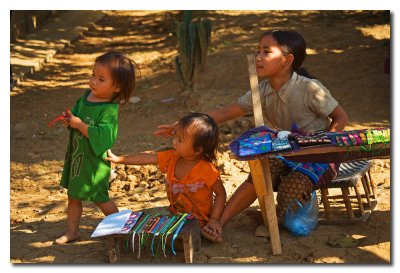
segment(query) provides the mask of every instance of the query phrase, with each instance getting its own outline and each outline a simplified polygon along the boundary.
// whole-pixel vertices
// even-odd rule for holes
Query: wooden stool
[[[322,202],[325,211],[326,219],[321,219],[319,223],[330,223],[337,224],[353,222],[366,221],[372,212],[377,203],[376,196],[376,186],[372,178],[370,170],[372,164],[371,160],[363,161],[355,161],[341,164],[339,170],[339,175],[329,183],[320,188]],[[347,218],[334,217],[330,206],[339,203],[344,203],[347,214]],[[341,193],[330,194],[328,190],[333,188],[340,189]],[[353,202],[356,205],[357,211],[353,211]],[[363,191],[360,191],[360,183],[362,186]],[[338,202],[330,202],[330,200],[337,200]],[[340,210],[344,206],[337,206]],[[352,195],[350,191],[355,191]]]
[[[199,251],[201,246],[200,227],[199,223],[197,219],[193,219],[186,223],[175,241],[175,244],[181,240],[178,239],[181,239],[183,243],[184,257],[185,263],[193,263],[193,255],[194,251]],[[99,237],[97,237],[105,240],[106,248],[108,252],[109,262],[112,263],[120,263],[121,248],[127,236],[126,234],[113,234]],[[136,250],[135,248],[135,253],[137,253]]]

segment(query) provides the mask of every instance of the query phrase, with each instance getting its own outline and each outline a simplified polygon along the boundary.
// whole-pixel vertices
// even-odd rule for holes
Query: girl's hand
[[[78,127],[82,122],[82,120],[78,117],[74,116],[70,110],[67,110],[66,114],[66,118],[68,125],[72,128],[78,128]]]
[[[110,151],[112,150],[107,150],[107,158],[106,156],[105,160],[115,163],[119,163],[120,162],[120,158],[121,157],[117,156]]]
[[[219,235],[223,234],[222,233],[222,226],[218,220],[211,218],[209,218],[209,220],[207,224],[205,225],[209,228],[214,231]]]
[[[68,119],[67,120],[67,116],[65,112],[62,113],[64,117],[64,119],[62,119],[62,123],[67,127],[70,126],[70,123]]]
[[[157,128],[160,130],[155,131],[153,134],[158,137],[167,138],[171,137],[173,135],[173,131],[175,130],[178,123],[179,122],[175,122],[171,124],[165,124],[157,126]]]

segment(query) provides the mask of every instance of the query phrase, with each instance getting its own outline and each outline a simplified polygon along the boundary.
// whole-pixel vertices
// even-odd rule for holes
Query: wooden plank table
[[[251,174],[265,225],[269,229],[271,244],[273,255],[277,255],[282,254],[279,231],[279,226],[278,226],[273,192],[271,175],[268,158],[275,155],[280,155],[290,160],[300,162],[323,162],[327,163],[336,162],[343,162],[356,160],[384,158],[390,158],[390,143],[386,144],[380,143],[371,145],[347,147],[331,146],[325,146],[301,149],[285,152],[261,155],[255,159],[247,160],[249,164]],[[233,155],[231,158],[235,158]]]

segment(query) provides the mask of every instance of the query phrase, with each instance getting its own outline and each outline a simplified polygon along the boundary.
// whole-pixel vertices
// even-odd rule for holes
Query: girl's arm
[[[115,163],[119,163],[129,165],[140,165],[157,164],[157,154],[141,153],[134,154],[128,155],[118,156],[112,153],[110,149],[107,152],[107,156],[105,159],[111,162]]]
[[[70,110],[69,109],[66,113],[66,119],[68,124],[71,128],[75,128],[79,130],[84,136],[88,137],[88,128],[89,126],[85,123],[78,117],[74,116]]]
[[[226,198],[226,191],[220,178],[218,178],[218,180],[214,183],[213,190],[214,194],[215,192],[215,197],[213,209],[208,222],[206,225],[215,230],[220,234],[222,234],[222,227],[219,221],[220,218],[222,213],[225,206]]]
[[[214,120],[217,124],[219,124],[245,115],[247,112],[242,108],[241,108],[239,104],[235,103],[223,107],[219,109],[216,109],[206,112],[206,114],[210,115]]]
[[[331,113],[329,116],[332,120],[330,124],[329,131],[330,132],[338,132],[343,131],[348,121],[348,117],[347,114],[343,108],[339,105],[331,112]]]
[[[230,105],[229,105],[222,107],[223,108],[212,110],[205,113],[209,115],[214,119],[214,121],[218,124],[219,124],[236,118],[242,116],[247,113],[246,111],[239,106],[239,104],[235,103]],[[157,126],[158,130],[154,132],[154,135],[161,137],[170,137],[172,134],[172,132],[177,124],[177,122],[176,122],[169,124],[165,124]]]

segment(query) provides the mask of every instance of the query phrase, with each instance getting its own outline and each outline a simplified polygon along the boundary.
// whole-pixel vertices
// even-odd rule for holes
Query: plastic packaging
[[[286,212],[284,221],[284,225],[293,235],[298,236],[307,236],[314,230],[318,223],[318,211],[319,213],[318,200],[315,191],[313,191],[312,196],[305,204],[304,207],[298,199],[294,199],[289,205]],[[291,207],[295,203],[300,207],[296,211],[292,211]]]

